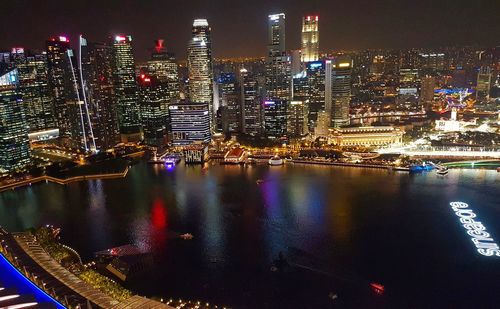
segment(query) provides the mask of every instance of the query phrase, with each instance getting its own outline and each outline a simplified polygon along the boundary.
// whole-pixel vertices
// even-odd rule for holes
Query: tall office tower
[[[112,67],[114,78],[115,95],[117,100],[117,112],[121,138],[121,142],[136,142],[142,140],[142,131],[140,123],[140,109],[138,99],[138,93],[135,70],[135,65],[132,47],[132,36],[127,36],[118,35],[112,38],[113,56],[113,63]]]
[[[182,102],[178,104],[171,104],[169,107],[169,115],[172,134],[172,143],[176,146],[188,145],[195,142],[201,142],[206,143],[210,142],[211,137],[210,122],[210,118],[208,108],[208,104],[204,103],[196,103]]]
[[[178,65],[174,54],[167,51],[166,47],[164,45],[164,40],[159,39],[155,41],[155,46],[151,54],[151,58],[146,65],[148,73],[156,77],[161,83],[165,83],[167,87],[167,93],[166,93],[168,101],[176,101],[179,97],[179,84]]]
[[[166,145],[168,136],[167,127],[169,121],[168,117],[169,91],[167,82],[161,80],[155,76],[141,73],[138,79],[140,107],[141,111],[141,121],[144,134],[144,142],[148,145],[159,147]]]
[[[89,115],[93,130],[93,135],[95,139],[96,148],[100,150],[108,149],[120,142],[120,134],[117,116],[117,103],[114,92],[114,80],[112,67],[113,61],[113,48],[106,43],[90,42],[83,39],[81,49],[82,73],[84,88],[88,105]]]
[[[243,133],[254,135],[259,135],[262,131],[262,122],[261,109],[258,79],[253,74],[243,67],[240,71],[240,85],[241,89],[240,91],[242,106],[242,125]]]
[[[215,126],[215,114],[213,98],[213,76],[212,61],[211,38],[211,29],[206,19],[195,19],[193,23],[192,32],[192,37],[188,46],[188,64],[189,90],[189,97],[191,102],[196,103],[208,103],[211,126],[212,130]]]
[[[319,22],[319,16],[306,16],[302,18],[301,46],[302,54],[302,62],[318,61],[319,57],[319,30],[318,26]]]
[[[423,53],[419,53],[419,67],[422,69],[433,72],[434,71],[441,71],[445,69],[445,54],[440,52],[421,52]]]
[[[334,63],[332,63],[331,88],[332,110],[332,127],[340,127],[348,125],[350,124],[349,115],[349,109],[351,90],[351,73],[353,64],[352,59],[348,56],[340,56],[334,59]]]
[[[220,105],[222,108],[222,128],[224,132],[242,132],[242,118],[241,103],[240,87],[235,74],[231,73],[221,72],[218,77],[217,81],[219,96],[221,102]]]
[[[10,171],[24,169],[30,162],[30,151],[28,135],[28,124],[26,120],[23,103],[19,93],[19,79],[17,69],[13,69],[6,71],[0,71],[0,169]]]
[[[477,77],[476,93],[476,97],[477,101],[481,102],[486,101],[490,98],[489,97],[491,87],[491,83],[492,75],[491,68],[487,66],[482,66],[479,71]]]
[[[46,53],[32,55],[25,53],[23,48],[13,48],[11,53],[13,63],[18,70],[19,78],[19,91],[23,102],[30,133],[33,132],[56,128],[54,116],[53,95],[49,87],[48,80],[47,58]]]
[[[308,107],[306,103],[302,101],[291,101],[287,108],[287,135],[293,137],[300,137],[306,135],[308,132]]]
[[[70,43],[67,37],[63,36],[48,39],[46,45],[48,69],[49,87],[52,89],[54,101],[54,107],[56,123],[60,131],[60,136],[67,137],[78,145],[78,135],[80,131],[80,117],[78,109],[79,101],[77,97],[78,89],[74,86],[78,84],[75,80],[76,78],[74,55],[70,47]]]
[[[268,52],[266,58],[266,97],[270,100],[274,100],[289,101],[291,94],[291,64],[290,57],[286,54],[285,45],[285,14],[281,13],[277,14],[269,15],[268,26]]]
[[[302,56],[301,51],[302,50],[292,50],[291,52],[290,50],[291,66],[291,72],[292,76],[294,76],[301,73],[302,72],[304,68],[301,61]]]
[[[383,55],[375,55],[370,66],[370,74],[373,75],[381,75],[384,73],[385,67],[385,59]]]
[[[429,110],[432,106],[434,98],[434,92],[436,84],[436,82],[435,77],[426,75],[422,78],[421,85],[420,99],[420,103],[425,109]]]
[[[325,80],[326,76],[325,71],[326,65],[324,61],[316,61],[312,62],[308,62],[306,67],[308,83],[309,83],[308,108],[309,113],[308,118],[309,127],[311,130],[316,126],[318,112],[325,109]]]
[[[267,137],[273,139],[277,139],[282,137],[286,135],[287,129],[287,101],[281,100],[266,100],[263,107],[264,109],[264,121],[265,133]]]

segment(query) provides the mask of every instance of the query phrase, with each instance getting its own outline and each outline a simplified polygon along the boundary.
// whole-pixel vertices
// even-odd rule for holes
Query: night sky
[[[68,34],[74,42],[77,34],[82,33],[90,40],[103,41],[111,34],[120,33],[133,35],[136,57],[141,60],[146,58],[148,48],[156,38],[164,38],[168,49],[176,53],[180,59],[185,58],[193,18],[207,18],[212,28],[213,53],[215,57],[263,56],[265,52],[267,14],[285,12],[287,20],[287,49],[299,48],[300,41],[301,15],[318,14],[320,18],[320,51],[345,49],[425,47],[475,44],[492,46],[500,45],[500,0],[352,0],[342,1],[328,0],[320,1],[310,0],[268,1],[262,0],[233,1],[197,0],[154,1],[110,0],[12,0],[2,2],[0,9],[0,49],[8,49],[14,46],[21,46],[31,49],[42,49],[46,38],[52,35]]]

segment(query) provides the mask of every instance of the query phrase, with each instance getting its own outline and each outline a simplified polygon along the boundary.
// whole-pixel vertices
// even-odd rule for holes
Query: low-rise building
[[[207,161],[208,159],[208,146],[207,144],[199,143],[194,143],[183,148],[183,152],[186,165],[187,164],[201,164]]]
[[[397,128],[390,126],[369,126],[367,127],[357,127],[333,129],[330,133],[329,138],[329,143],[338,146],[362,146],[366,147],[375,146],[381,146],[401,143],[404,132]]]

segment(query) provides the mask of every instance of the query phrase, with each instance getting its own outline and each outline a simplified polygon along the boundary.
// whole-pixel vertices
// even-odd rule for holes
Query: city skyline
[[[415,3],[408,1],[382,1],[378,3],[323,3],[319,1],[306,2],[292,1],[281,4],[269,4],[262,1],[231,3],[220,1],[207,4],[197,1],[183,4],[150,2],[139,5],[128,1],[117,3],[91,3],[81,4],[50,1],[42,4],[32,3],[23,6],[16,3],[6,3],[5,11],[14,12],[2,20],[6,24],[16,24],[17,29],[16,36],[8,35],[9,27],[1,27],[0,36],[4,38],[1,48],[20,47],[36,50],[43,50],[43,43],[50,35],[68,34],[74,45],[80,33],[94,41],[105,41],[108,36],[118,34],[130,34],[134,39],[134,48],[139,61],[147,60],[147,49],[156,38],[163,38],[168,50],[176,53],[178,59],[186,59],[186,48],[190,35],[190,26],[193,19],[207,18],[212,28],[214,57],[264,56],[266,52],[266,15],[284,12],[287,16],[287,50],[300,48],[301,22],[303,16],[315,14],[320,15],[321,42],[320,51],[363,49],[370,48],[393,48],[428,47],[475,44],[484,45],[498,45],[500,35],[500,22],[494,13],[500,11],[500,3],[494,1],[472,2],[444,0],[439,3],[428,1]],[[470,12],[480,12],[480,21],[476,22]],[[39,12],[34,16],[23,16],[32,10]],[[20,23],[16,20],[28,20],[32,23]],[[53,20],[49,23],[43,22],[48,18]],[[471,27],[463,27],[471,22]],[[90,15],[93,21],[89,24]]]

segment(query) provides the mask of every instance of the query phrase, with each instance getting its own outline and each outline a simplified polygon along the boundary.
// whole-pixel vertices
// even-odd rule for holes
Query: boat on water
[[[436,173],[439,175],[442,175],[443,176],[448,174],[448,168],[444,167],[441,168],[440,167]]]
[[[257,185],[259,185],[265,182],[263,181],[265,180],[260,179],[259,178],[256,182]]]
[[[284,164],[283,158],[282,160],[278,155],[277,155],[273,156],[273,157],[269,159],[268,164],[272,166],[279,166]]]
[[[432,164],[426,164],[425,162],[421,164],[413,164],[409,166],[409,169],[410,173],[419,173],[432,170],[435,168]]]
[[[181,234],[180,237],[181,238],[185,240],[190,240],[194,238],[194,236],[193,235],[189,233],[184,233],[186,234]]]
[[[164,162],[167,164],[176,164],[180,162],[181,160],[180,156],[176,155],[168,155],[164,158]]]
[[[500,167],[498,167],[497,169],[497,173],[498,171],[500,174]]]

